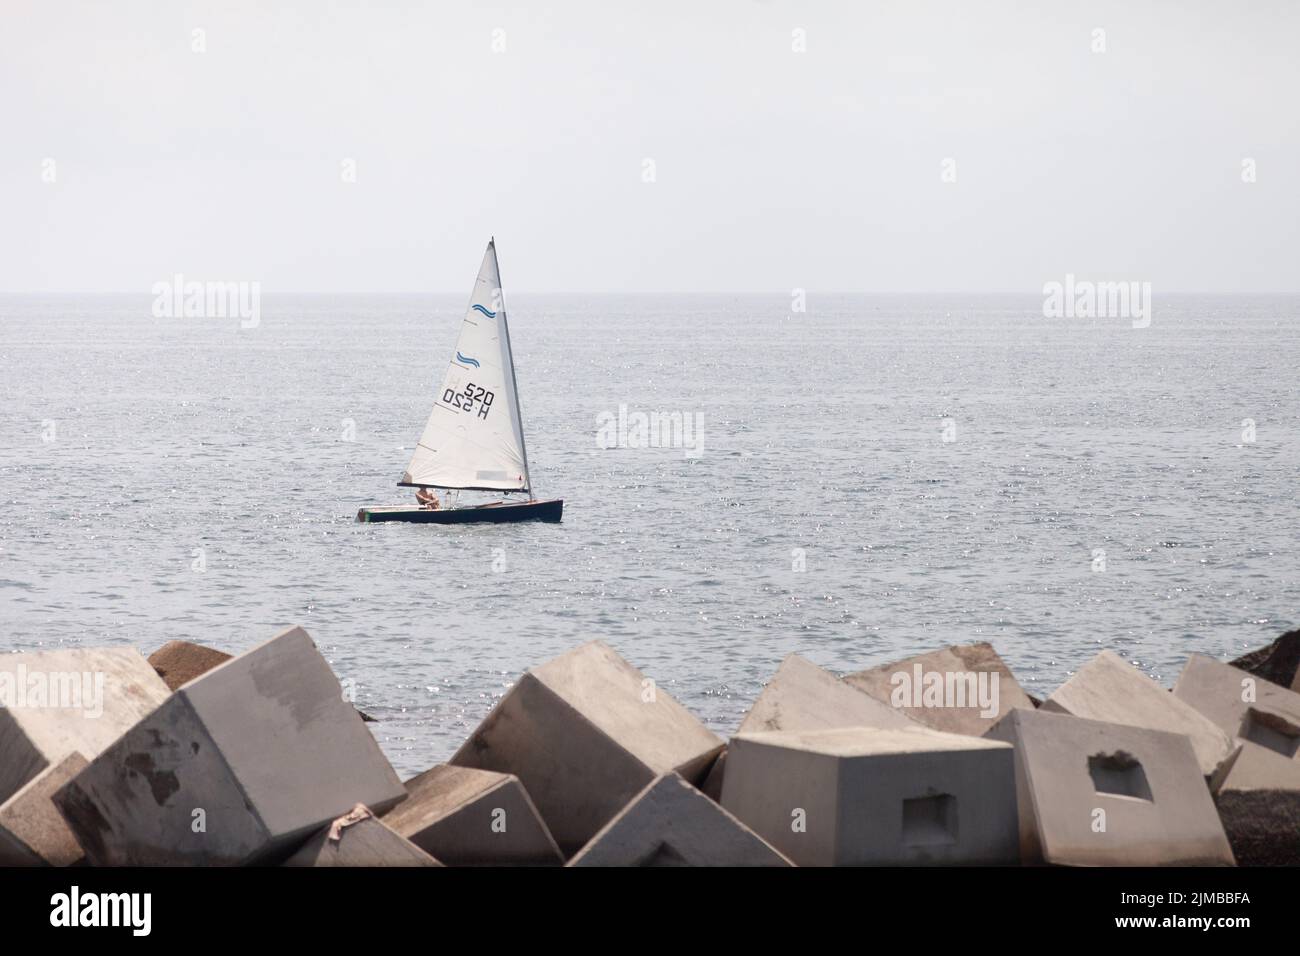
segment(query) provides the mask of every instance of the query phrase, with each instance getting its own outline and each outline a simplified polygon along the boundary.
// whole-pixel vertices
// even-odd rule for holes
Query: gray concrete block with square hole
[[[1300,694],[1239,669],[1200,655],[1191,655],[1175,687],[1174,695],[1198,710],[1241,744],[1239,753],[1223,777],[1215,796],[1219,812],[1239,862],[1243,865],[1300,865]]]
[[[730,743],[721,799],[723,807],[800,866],[859,865],[990,864],[1016,862],[1018,839],[1012,747],[1004,743],[923,728],[881,729],[856,727],[797,732],[767,732],[737,735]]]
[[[1042,711],[1017,710],[1007,715],[986,737],[1014,744],[1022,862],[1067,865],[1233,865],[1234,858],[1188,736]]]
[[[1189,737],[1204,776],[1216,787],[1238,748],[1232,737],[1186,702],[1169,692],[1112,651],[1105,650],[1081,667],[1075,674],[1045,700],[1042,706],[1043,711],[1071,714],[1083,718],[1184,734]]]

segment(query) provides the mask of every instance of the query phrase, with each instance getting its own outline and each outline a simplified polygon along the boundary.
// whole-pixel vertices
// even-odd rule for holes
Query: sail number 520
[[[441,400],[446,404],[457,409],[474,413],[476,404],[479,406],[477,416],[481,419],[487,419],[494,397],[494,393],[471,383],[467,383],[463,392],[457,392],[450,388],[446,388]]]

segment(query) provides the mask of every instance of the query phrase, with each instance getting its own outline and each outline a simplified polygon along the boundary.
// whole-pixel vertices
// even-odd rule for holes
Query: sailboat
[[[501,500],[473,506],[430,509],[416,505],[408,506],[361,508],[356,519],[361,522],[408,522],[446,524],[477,522],[562,521],[563,499],[538,500],[534,492],[529,469],[494,237],[487,246],[455,349],[430,416],[399,486],[421,489],[492,491],[529,494],[526,501]]]

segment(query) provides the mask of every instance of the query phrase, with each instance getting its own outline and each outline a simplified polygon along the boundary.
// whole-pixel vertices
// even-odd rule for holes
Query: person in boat
[[[440,502],[437,496],[430,489],[422,488],[418,488],[415,494],[418,502],[424,508],[430,510],[438,510],[440,507]]]

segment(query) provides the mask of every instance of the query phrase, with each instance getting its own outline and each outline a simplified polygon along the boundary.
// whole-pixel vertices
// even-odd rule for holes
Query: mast
[[[504,300],[504,283],[501,277],[494,236],[489,239],[495,268],[500,287],[497,291],[501,294],[502,326],[505,337],[506,353],[509,359],[511,378],[511,385],[514,401],[516,418],[519,423],[520,440],[527,490],[531,500],[536,500],[536,495],[531,483],[531,473],[529,469],[521,408],[508,326],[508,312]]]

